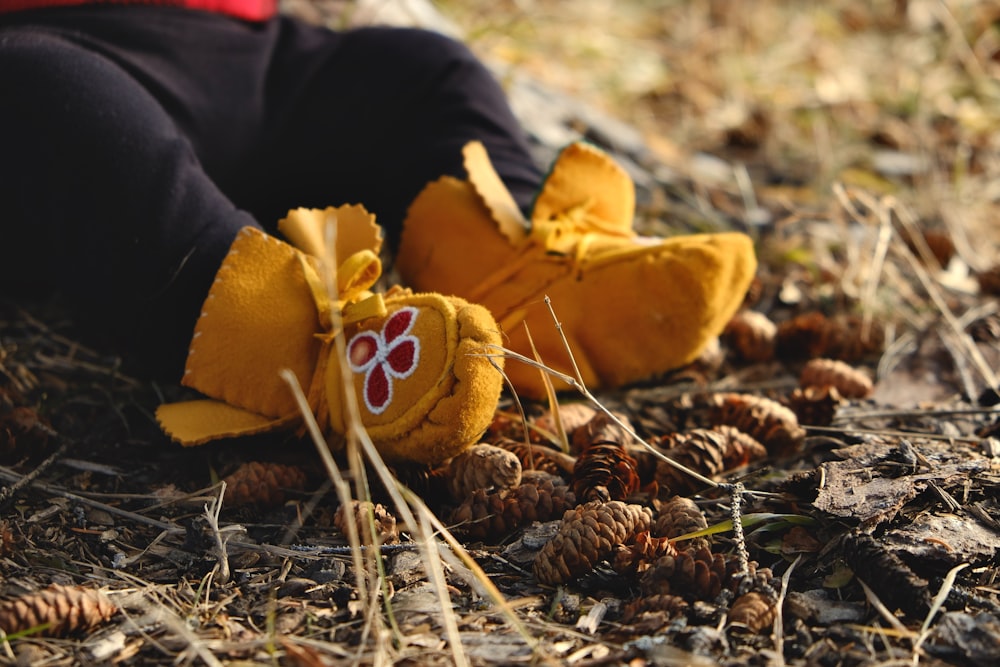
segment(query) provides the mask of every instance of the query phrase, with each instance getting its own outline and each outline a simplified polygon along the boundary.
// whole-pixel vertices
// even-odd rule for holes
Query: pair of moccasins
[[[615,387],[646,378],[691,362],[736,312],[756,269],[751,239],[736,233],[693,235],[666,239],[637,236],[633,230],[634,185],[624,170],[606,154],[583,142],[567,146],[554,163],[534,204],[530,220],[526,220],[494,170],[482,145],[473,141],[463,149],[467,179],[444,177],[428,185],[410,206],[395,264],[408,289],[394,288],[381,295],[371,290],[380,275],[381,231],[362,206],[293,210],[278,226],[288,243],[248,227],[239,234],[218,272],[195,329],[182,382],[208,398],[160,406],[156,416],[166,432],[184,446],[222,438],[301,427],[301,413],[281,370],[293,373],[321,427],[334,436],[345,433],[355,413],[385,458],[430,463],[444,461],[475,442],[491,421],[504,383],[494,353],[502,346],[574,375],[562,336],[567,339],[582,378],[589,387]],[[538,399],[546,391],[538,369],[510,360],[504,369],[519,395]],[[563,328],[559,334],[543,297],[549,297]],[[343,333],[344,353],[335,343]]]

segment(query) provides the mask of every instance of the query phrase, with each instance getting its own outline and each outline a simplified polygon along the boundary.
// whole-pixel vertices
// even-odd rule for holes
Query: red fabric
[[[254,21],[266,20],[277,13],[277,0],[0,0],[0,14],[31,9],[62,6],[75,6],[99,4],[122,5],[169,6],[201,10],[229,15],[237,18]]]

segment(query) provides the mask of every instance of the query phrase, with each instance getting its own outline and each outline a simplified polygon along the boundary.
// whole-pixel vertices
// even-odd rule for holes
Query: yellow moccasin
[[[301,416],[291,391],[279,373],[286,368],[295,375],[319,424],[335,437],[346,432],[353,409],[385,459],[436,463],[449,458],[477,440],[493,418],[502,383],[500,373],[480,354],[500,341],[497,324],[485,309],[454,297],[396,289],[384,295],[369,291],[381,274],[381,233],[372,216],[359,205],[325,209],[296,209],[278,227],[294,246],[250,227],[240,232],[217,274],[194,332],[182,383],[203,393],[208,398],[159,406],[157,417],[163,429],[180,444],[195,445],[213,440],[301,426]],[[337,264],[336,291],[327,287],[320,257]],[[336,249],[328,253],[324,232],[330,219],[336,220]],[[340,363],[334,339],[342,331],[346,342],[346,358]]]
[[[444,177],[426,186],[408,210],[395,267],[406,284],[418,290],[430,290],[463,298],[487,307],[503,329],[505,347],[532,358],[528,332],[544,364],[572,375],[571,362],[543,298],[549,296],[582,376],[589,387],[615,387],[648,378],[693,361],[712,338],[718,335],[738,308],[757,268],[751,239],[740,233],[703,234],[663,238],[641,237],[632,230],[635,202],[634,185],[624,170],[605,153],[585,143],[571,144],[560,153],[535,201],[530,221],[525,219],[502,184],[481,144],[473,141],[463,151],[467,180]],[[508,363],[506,371],[519,394],[536,398],[545,395],[539,372],[526,364]]]

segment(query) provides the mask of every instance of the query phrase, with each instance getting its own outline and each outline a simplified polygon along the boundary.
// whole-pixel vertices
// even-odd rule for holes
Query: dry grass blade
[[[912,657],[914,666],[917,664],[921,647],[926,640],[930,635],[931,627],[933,620],[945,602],[953,587],[958,573],[970,565],[967,563],[963,563],[956,566],[949,571],[945,577],[940,588],[933,601],[921,627],[920,631],[913,641],[913,653]]]
[[[869,602],[879,613],[901,636],[908,637],[913,637],[916,635],[904,625],[881,600],[864,581],[858,579],[858,582],[864,591],[866,597]]]
[[[555,430],[555,434],[560,450],[564,453],[570,453],[569,440],[561,416],[558,399],[552,383],[550,375],[540,368],[538,370],[545,388],[546,397]],[[533,356],[540,366],[545,366],[533,340],[527,322],[523,324]],[[546,305],[550,304],[549,297],[545,296]],[[557,323],[557,327],[562,336],[561,326]]]
[[[417,496],[404,497],[405,491],[385,464],[364,428],[351,382],[347,373],[346,348],[338,313],[334,311],[335,349],[339,359],[346,360],[340,364],[345,399],[349,425],[347,436],[348,456],[359,484],[359,495],[370,496],[361,460],[362,453],[372,467],[393,501],[401,519],[415,537],[428,574],[439,600],[442,620],[450,648],[453,664],[469,665],[458,630],[458,624],[450,600],[441,557],[435,541],[430,512]],[[349,488],[339,472],[323,436],[308,406],[306,398],[293,373],[286,370],[281,374],[293,391],[314,443],[345,505],[351,503]],[[329,255],[323,263],[326,286],[332,298],[336,298],[335,259]],[[355,566],[360,589],[365,568],[361,560],[360,540],[355,535],[352,539]],[[331,254],[335,246],[335,221],[329,220],[326,226],[327,248]],[[411,505],[418,509],[419,520],[412,514]],[[372,543],[377,540],[372,519]],[[498,603],[503,598],[496,590]],[[381,569],[381,559],[374,559]],[[483,584],[489,580],[482,574]]]
[[[623,422],[610,410],[601,403],[586,387],[579,379],[567,375],[504,347],[491,345],[486,355],[510,359],[538,368],[570,385],[598,409],[605,414],[639,444],[644,447],[657,458],[690,476],[709,487],[717,487],[719,483],[703,475],[682,465],[666,456],[654,447],[646,442],[627,424]]]

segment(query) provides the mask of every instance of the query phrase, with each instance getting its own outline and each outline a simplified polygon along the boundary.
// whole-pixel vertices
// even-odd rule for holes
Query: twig
[[[22,476],[10,486],[0,490],[0,510],[5,509],[10,502],[26,487],[31,484],[69,450],[74,442],[63,437],[53,430],[40,424],[36,424],[33,428],[40,429],[47,435],[54,436],[59,439],[60,443],[56,450],[30,472]]]
[[[749,555],[742,523],[742,497],[746,490],[742,482],[738,482],[734,484],[719,485],[723,488],[728,488],[731,496],[731,518],[739,568],[738,574],[743,577],[747,577],[749,573]]]
[[[219,569],[218,581],[223,585],[227,583],[231,574],[226,544],[229,536],[223,536],[219,524],[219,517],[223,504],[227,483],[222,480],[218,496],[210,503],[204,505],[205,516],[215,540]],[[233,525],[226,528],[233,529]]]

